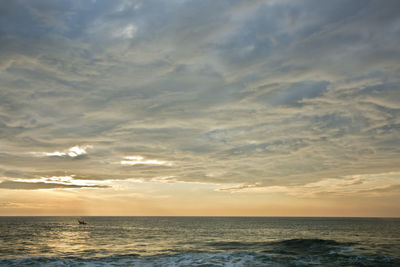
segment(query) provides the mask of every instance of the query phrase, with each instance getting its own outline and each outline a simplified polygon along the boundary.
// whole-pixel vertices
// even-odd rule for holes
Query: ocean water
[[[0,217],[0,266],[400,266],[400,219],[358,218],[287,218],[265,217],[82,217],[88,224],[79,226],[76,217]]]

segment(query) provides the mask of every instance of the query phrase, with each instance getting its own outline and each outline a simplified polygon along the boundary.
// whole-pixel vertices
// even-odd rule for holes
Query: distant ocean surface
[[[400,219],[356,218],[288,218],[266,217],[80,217],[88,223],[80,226],[76,217],[0,217],[0,266],[7,266],[400,266]]]

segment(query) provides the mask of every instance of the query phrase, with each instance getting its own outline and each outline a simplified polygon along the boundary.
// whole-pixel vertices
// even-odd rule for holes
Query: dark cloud
[[[263,99],[267,102],[272,105],[297,105],[301,104],[301,101],[306,99],[313,98],[320,96],[327,90],[328,82],[312,82],[307,81],[303,82],[291,84],[288,88],[279,88],[278,90],[270,92],[265,95],[258,96],[258,99]]]
[[[20,182],[16,181],[6,180],[7,181],[2,181],[0,184],[0,188],[5,189],[29,190],[45,189],[66,188],[106,188],[109,186],[97,185],[82,185],[66,184],[56,183],[34,182]]]

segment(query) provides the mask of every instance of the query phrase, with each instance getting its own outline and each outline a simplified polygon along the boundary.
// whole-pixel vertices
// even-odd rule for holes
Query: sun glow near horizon
[[[327,180],[302,186],[271,186],[267,187],[247,186],[240,184],[227,184],[179,182],[170,177],[155,178],[150,181],[134,179],[120,180],[75,180],[72,176],[56,177],[44,177],[37,179],[14,179],[20,183],[45,183],[56,186],[54,188],[43,188],[14,196],[15,203],[3,204],[2,215],[52,215],[87,216],[91,215],[116,216],[134,215],[139,216],[311,216],[378,217],[393,217],[393,211],[396,207],[396,203],[385,204],[385,209],[379,208],[379,212],[374,211],[386,201],[387,197],[398,197],[399,179],[400,173],[378,175],[372,178],[365,176],[357,176],[343,180]],[[381,186],[377,178],[384,177],[385,181],[394,185]],[[40,199],[35,204],[26,199]],[[343,206],[338,206],[338,196]],[[78,186],[69,188],[64,186]],[[77,210],[76,203],[80,203]],[[363,207],[368,203],[368,208]],[[58,200],[52,203],[52,199]]]

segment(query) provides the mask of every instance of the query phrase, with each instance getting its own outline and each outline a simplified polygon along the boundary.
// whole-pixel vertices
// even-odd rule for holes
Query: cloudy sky
[[[228,0],[89,1],[18,0],[0,2],[0,215],[225,215],[296,216],[400,216],[400,2],[396,0],[297,1],[281,0],[252,1]]]

